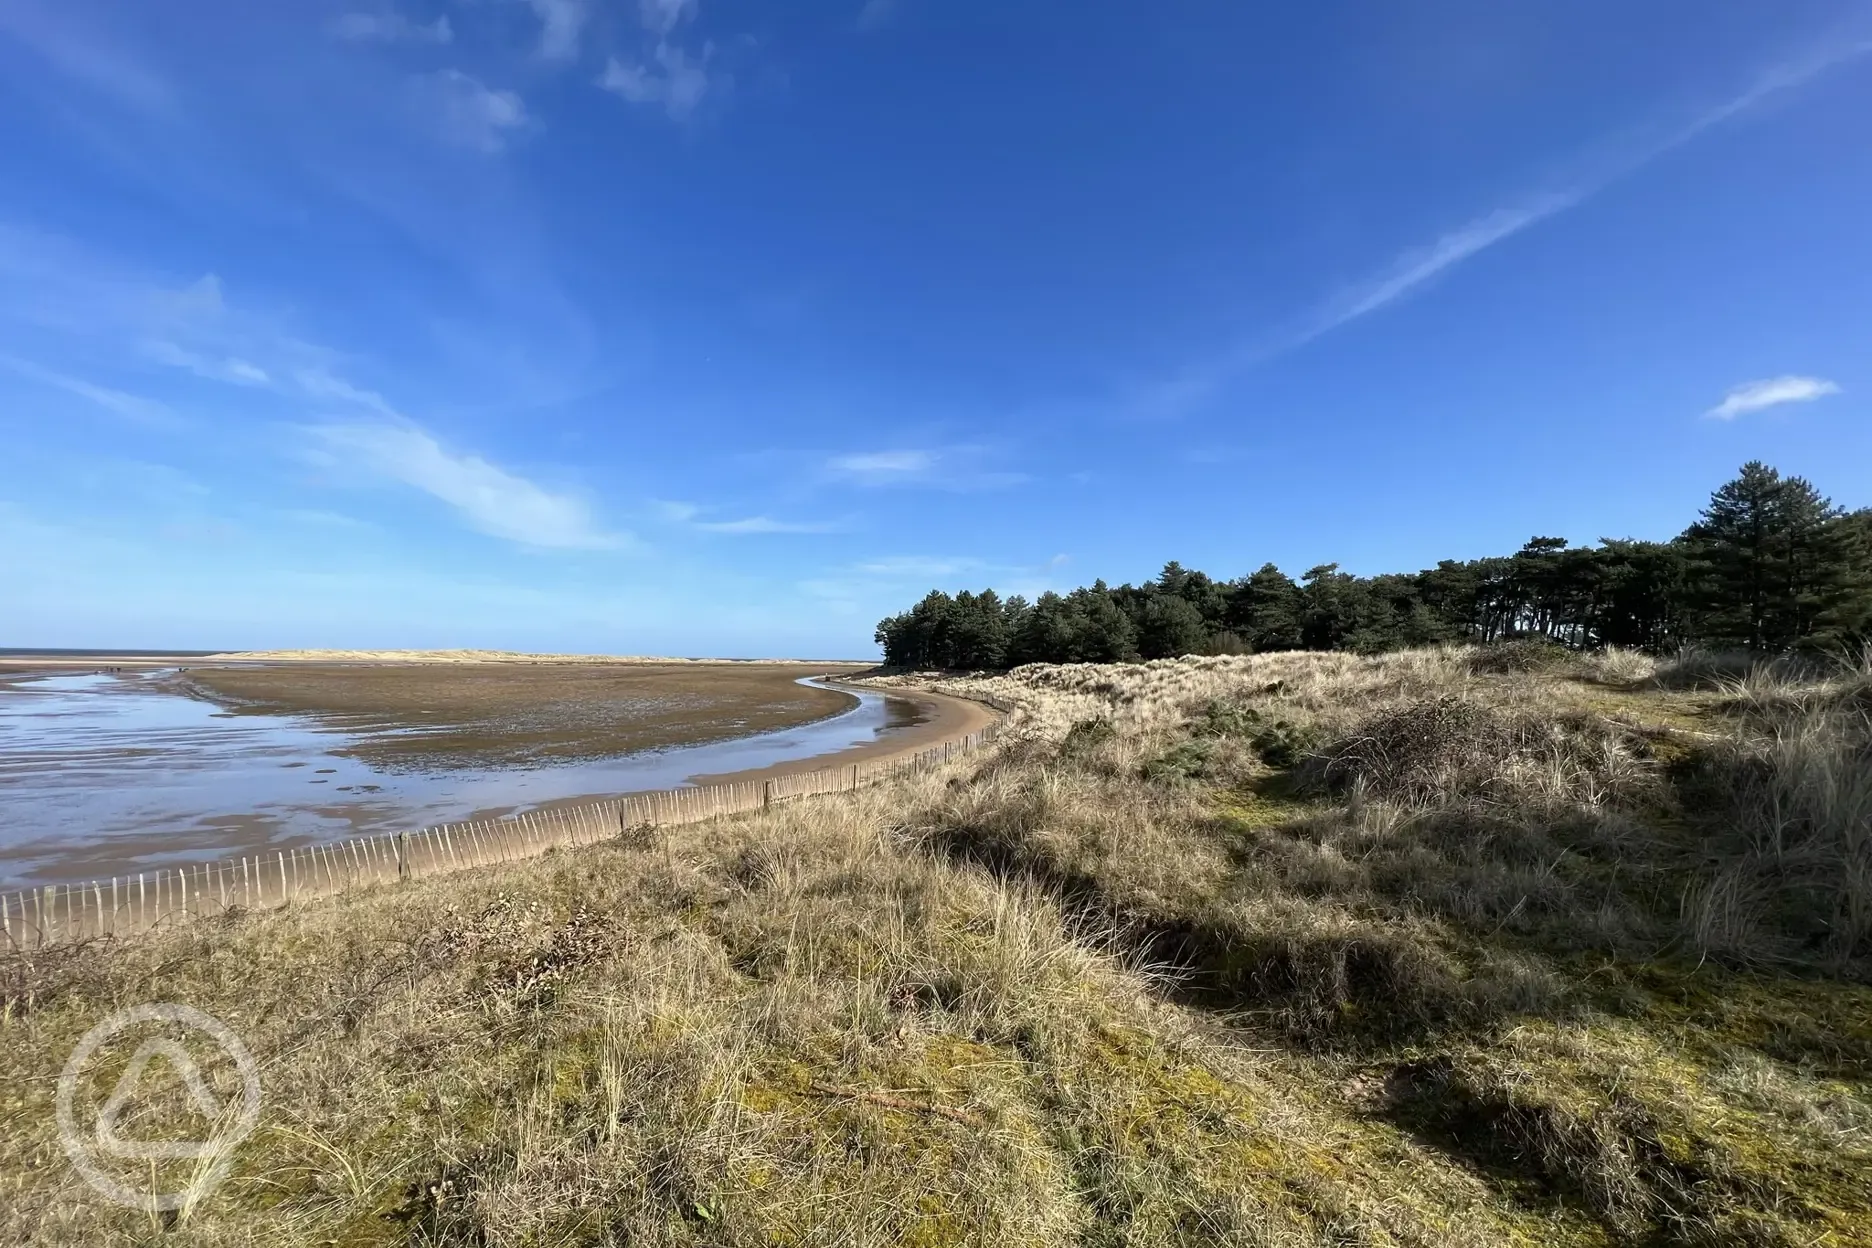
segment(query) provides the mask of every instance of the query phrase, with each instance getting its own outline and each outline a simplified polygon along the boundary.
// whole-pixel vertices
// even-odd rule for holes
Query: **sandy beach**
[[[978,730],[996,717],[983,705],[924,691],[838,685],[837,678],[866,670],[858,665],[609,663],[210,662],[202,656],[149,655],[43,659],[0,687],[9,752],[0,753],[0,874],[18,881],[107,877],[178,857],[210,858],[598,800],[698,783],[762,779],[901,758]]]

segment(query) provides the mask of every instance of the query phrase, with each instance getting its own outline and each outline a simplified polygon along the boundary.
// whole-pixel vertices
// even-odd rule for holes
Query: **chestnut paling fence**
[[[691,823],[761,809],[783,800],[849,791],[975,752],[995,740],[999,723],[906,757],[858,763],[768,779],[686,787],[541,810],[507,818],[464,822],[229,858],[79,884],[51,885],[0,895],[0,917],[8,946],[19,951],[102,937],[127,936],[240,909],[269,907],[363,887],[530,857],[550,849],[587,845],[648,828]]]

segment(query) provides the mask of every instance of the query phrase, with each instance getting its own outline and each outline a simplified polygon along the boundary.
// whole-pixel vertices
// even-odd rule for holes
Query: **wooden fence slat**
[[[491,821],[474,821],[275,851],[280,903],[339,892],[387,877],[393,868],[397,878],[461,869],[599,842],[633,827],[699,823],[773,806],[781,800],[855,791],[868,782],[930,771],[958,757],[978,752],[1000,736],[1003,720],[897,759],[858,762],[766,779],[664,789],[593,803],[538,809]],[[0,915],[9,944],[24,949],[30,928],[40,944],[154,928],[169,914],[181,921],[208,916],[213,903],[225,914],[233,907],[232,896],[251,909],[268,904],[263,856],[180,866],[171,871],[137,872],[134,898],[128,877],[111,877],[108,907],[100,883],[55,885],[17,891],[11,901],[0,893]],[[984,700],[1005,716],[1014,709],[997,699]]]

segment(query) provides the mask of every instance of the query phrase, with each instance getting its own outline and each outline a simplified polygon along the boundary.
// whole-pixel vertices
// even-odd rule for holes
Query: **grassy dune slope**
[[[1009,748],[900,785],[484,872],[4,966],[0,1239],[65,1243],[938,1245],[1872,1243],[1872,730],[1872,679],[1668,670],[1623,655],[1587,664],[1530,651],[1277,656],[1099,668],[1039,668],[953,684],[1017,703]],[[250,1041],[265,1068],[266,1110],[215,1194],[167,1222],[103,1206],[64,1164],[50,1112],[55,1075],[79,1034],[113,1007],[154,999],[186,1001],[223,1017]]]

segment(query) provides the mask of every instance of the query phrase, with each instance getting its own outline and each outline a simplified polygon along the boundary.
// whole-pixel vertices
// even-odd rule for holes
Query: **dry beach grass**
[[[1872,927],[1868,927],[1872,675],[1747,668],[1698,677],[1638,657],[1437,650],[1370,658],[1304,654],[1042,669],[935,684],[1015,705],[1005,749],[897,784],[490,870],[5,965],[0,1233],[8,1242],[315,1244],[1654,1244],[1872,1244]],[[167,1221],[104,1205],[66,1165],[52,1125],[53,1082],[78,1035],[113,1008],[154,999],[186,1001],[228,1020],[261,1059],[266,1108],[219,1190]]]

